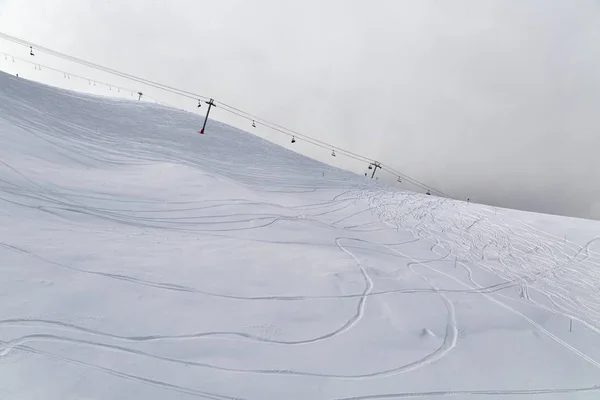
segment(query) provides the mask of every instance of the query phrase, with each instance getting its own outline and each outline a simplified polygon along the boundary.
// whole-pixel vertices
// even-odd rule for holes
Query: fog
[[[503,207],[600,219],[600,2],[591,0],[454,1],[254,0],[111,0],[0,0],[0,31],[96,63],[212,97],[298,131],[373,158],[456,197]],[[366,167],[356,162],[332,159],[326,150],[308,145],[297,148],[306,154],[360,172]],[[214,117],[249,129],[246,123],[216,111]],[[264,129],[256,133],[282,144],[289,140]],[[168,98],[176,107],[190,107],[189,100]],[[0,51],[13,46],[0,39]]]

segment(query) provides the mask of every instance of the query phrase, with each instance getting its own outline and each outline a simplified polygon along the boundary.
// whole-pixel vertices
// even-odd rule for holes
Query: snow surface
[[[497,209],[398,190],[320,163],[212,120],[205,135],[198,135],[202,117],[146,103],[111,100],[63,91],[0,73],[0,399],[316,399],[477,398],[599,399],[600,395],[600,222]]]

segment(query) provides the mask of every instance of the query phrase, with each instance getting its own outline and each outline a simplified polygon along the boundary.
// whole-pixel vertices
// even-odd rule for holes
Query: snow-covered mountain
[[[203,120],[196,115],[145,103],[114,100],[68,92],[0,73],[0,399],[308,399],[485,398],[599,399],[600,395],[600,222],[497,209],[397,190],[304,157],[226,125],[210,121],[206,135],[197,134]]]

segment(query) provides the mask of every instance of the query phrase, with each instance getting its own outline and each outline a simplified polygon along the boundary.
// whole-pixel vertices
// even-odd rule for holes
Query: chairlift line
[[[205,96],[199,96],[196,94],[167,85],[156,82],[125,73],[84,60],[50,49],[4,33],[0,31],[0,38],[24,46],[36,46],[37,51],[41,51],[52,56],[56,57],[91,68],[105,72],[159,89],[190,98],[197,98],[199,97],[207,99],[209,98]]]
[[[193,93],[155,82],[125,73],[87,61],[37,45],[36,48],[51,55],[92,68],[96,69],[145,84],[186,97],[194,96],[208,99],[208,97],[195,95]],[[336,146],[329,145],[317,139],[309,137],[304,137],[312,142],[317,142],[325,146],[339,150],[352,155],[361,159],[367,160],[367,158],[358,154],[350,152]],[[0,32],[0,38],[22,45],[32,45],[34,44],[16,37]],[[279,125],[265,121],[260,120],[262,124],[272,129],[279,130],[284,129],[286,134],[290,133],[297,133]],[[228,107],[234,110],[237,110],[247,115],[252,115],[227,104],[220,104],[224,107]],[[257,122],[259,118],[252,118]],[[297,136],[305,136],[298,133]],[[275,127],[280,129],[272,128]]]
[[[428,186],[416,180],[389,167],[386,167],[380,164],[382,170],[383,170],[399,177],[405,177],[405,179],[415,185],[424,189],[428,189]],[[247,116],[227,108],[222,108],[223,110],[240,117],[245,119],[249,119]],[[295,137],[294,135],[276,127],[265,125],[273,130],[289,136]],[[320,143],[314,141],[309,138],[304,140],[318,147],[326,149],[327,147]],[[342,152],[343,155],[349,158],[359,161],[363,161],[363,159],[356,157],[351,154]],[[440,191],[435,190],[431,189],[434,191],[445,197],[452,198],[452,197]],[[334,149],[331,156],[336,157]]]
[[[49,55],[63,59],[68,61],[140,83],[184,97],[196,99],[200,98],[205,99],[209,97],[203,96],[167,85],[152,81],[122,72],[87,61],[29,42],[19,38],[0,32],[0,38],[4,39],[17,44],[29,47],[31,56],[34,56],[33,46],[35,46],[37,51],[41,51]],[[251,120],[254,127],[257,121],[263,125],[271,129],[282,133],[292,137],[292,143],[295,143],[295,136],[298,136],[308,142],[319,147],[332,149],[332,156],[336,157],[335,150],[347,157],[357,160],[371,162],[371,159],[359,154],[324,142],[318,139],[302,134],[269,121],[261,119],[249,113],[224,103],[220,103],[220,107],[225,110]],[[450,198],[452,197],[440,191],[436,190],[417,180],[399,172],[393,168],[381,166],[380,168],[389,172],[414,184],[427,190],[431,193],[437,193]],[[139,99],[141,101],[141,92],[139,92]],[[14,55],[11,59],[15,62]],[[70,76],[64,76],[70,80]]]

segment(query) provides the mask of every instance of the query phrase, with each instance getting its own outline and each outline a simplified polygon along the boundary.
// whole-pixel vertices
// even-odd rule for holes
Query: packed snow
[[[206,135],[198,135],[203,117],[140,101],[124,101],[79,94],[0,74],[0,399],[308,399],[485,398],[600,399],[600,222],[505,210],[405,191],[318,162],[224,124],[209,120]]]

